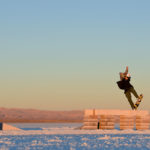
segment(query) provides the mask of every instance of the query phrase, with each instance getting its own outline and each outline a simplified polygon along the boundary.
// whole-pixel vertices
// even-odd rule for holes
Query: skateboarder
[[[124,90],[125,95],[127,98],[131,107],[134,111],[135,108],[136,110],[139,104],[140,103],[143,96],[142,93],[139,97],[138,95],[134,88],[130,83],[131,76],[130,75],[128,72],[128,66],[127,66],[125,71],[124,73],[120,73],[120,81],[117,82],[117,83],[119,87],[119,88]],[[137,100],[136,104],[134,104],[131,97],[131,92],[137,99]],[[138,105],[137,104],[138,101]]]

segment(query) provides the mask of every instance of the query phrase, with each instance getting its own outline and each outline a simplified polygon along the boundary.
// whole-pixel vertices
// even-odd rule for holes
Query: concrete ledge
[[[14,130],[16,131],[17,130],[22,130],[18,128],[7,124],[5,123],[0,123],[0,130],[5,130],[3,131],[11,130],[15,131]]]
[[[104,110],[100,109],[102,110],[98,109],[93,109],[95,110],[91,109],[87,109],[84,111],[84,115],[85,117],[88,116],[93,115],[93,111],[94,111],[94,115],[97,115],[95,116],[100,115],[116,115],[114,116],[119,115],[117,116],[126,115],[133,115],[133,116],[137,115],[142,116],[149,115],[149,111],[145,110],[135,110],[137,111],[133,110]]]

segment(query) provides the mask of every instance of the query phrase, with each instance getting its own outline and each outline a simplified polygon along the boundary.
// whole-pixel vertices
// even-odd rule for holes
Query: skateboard
[[[143,98],[143,94],[140,94],[139,98],[138,99],[134,105],[135,109],[136,110],[139,106]]]

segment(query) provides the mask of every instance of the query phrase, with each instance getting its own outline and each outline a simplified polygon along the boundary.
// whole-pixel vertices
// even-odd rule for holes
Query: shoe
[[[140,103],[143,97],[143,94],[140,94],[139,98],[138,98],[140,101]]]
[[[137,110],[137,106],[138,107],[136,103],[134,106],[134,110]]]

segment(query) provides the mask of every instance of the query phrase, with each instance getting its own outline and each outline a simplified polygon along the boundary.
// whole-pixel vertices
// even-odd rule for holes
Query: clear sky
[[[90,108],[109,109],[131,109],[123,92],[117,87],[116,82],[119,78],[119,72],[124,71],[126,66],[129,66],[129,71],[132,77],[131,83],[133,84],[137,92],[144,94],[144,99],[139,109],[145,109],[150,110],[150,71],[149,67],[150,63],[150,0],[128,0],[124,1],[118,0],[77,0],[73,1],[69,0],[27,0],[23,1],[17,0],[0,1],[0,77],[0,107],[21,108],[32,108],[50,110],[77,110]]]

